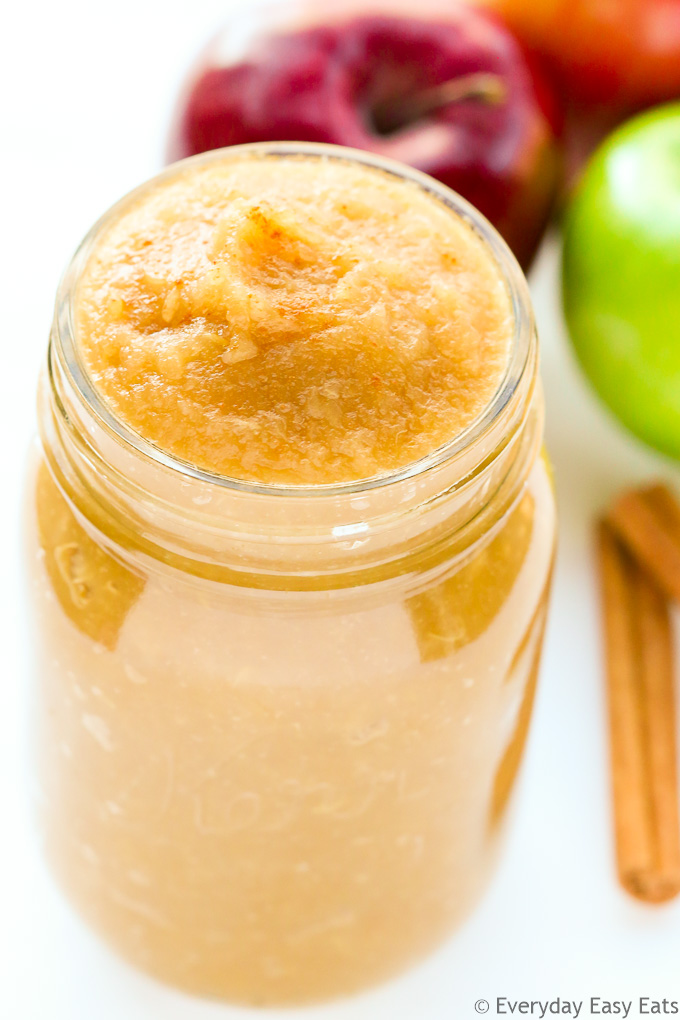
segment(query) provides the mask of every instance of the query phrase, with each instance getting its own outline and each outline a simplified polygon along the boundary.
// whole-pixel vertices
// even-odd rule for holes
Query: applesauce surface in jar
[[[490,252],[471,226],[415,183],[378,169],[344,160],[291,158],[277,162],[252,154],[192,167],[147,192],[102,233],[80,280],[76,309],[78,343],[95,386],[125,422],[165,450],[192,463],[237,478],[293,484],[336,483],[373,476],[405,466],[457,436],[489,403],[507,365],[513,326],[509,295]]]
[[[525,282],[504,243],[476,212],[442,186],[395,164],[334,147],[273,145],[227,150],[176,165],[114,208],[88,236],[61,284],[40,404],[40,434],[29,489],[28,559],[36,655],[40,810],[48,858],[58,879],[83,916],[125,957],[152,975],[191,991],[251,1005],[295,1004],[345,995],[387,978],[435,947],[465,916],[480,895],[496,857],[529,726],[539,662],[555,536],[554,500],[542,444],[542,400],[536,373],[536,338]]]

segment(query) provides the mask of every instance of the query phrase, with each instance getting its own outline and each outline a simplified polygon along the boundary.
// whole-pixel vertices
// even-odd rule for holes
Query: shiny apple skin
[[[576,183],[589,156],[611,131],[632,115],[653,106],[680,98],[680,0],[504,0],[476,0],[485,8],[491,9],[509,25],[540,64],[564,110],[565,181],[570,186]]]
[[[613,134],[591,159],[565,218],[563,262],[563,304],[572,344],[583,369],[597,393],[624,425],[645,442],[667,455],[680,460],[680,149],[680,102],[652,109],[626,123]]]
[[[584,0],[482,0],[507,21],[526,43],[546,60],[564,95],[574,107],[603,119],[608,115],[622,117],[642,108],[680,97],[680,0],[615,0],[608,2]]]
[[[318,141],[363,149],[397,159],[435,177],[472,202],[501,232],[525,269],[529,266],[549,221],[560,172],[558,114],[547,87],[512,35],[491,15],[454,3],[440,4],[435,0],[407,7],[397,1],[371,0],[362,5],[346,0],[329,12],[303,5],[288,7],[279,4],[259,19],[231,23],[200,58],[179,100],[169,142],[169,158],[176,159],[232,144],[269,140]],[[481,72],[499,77],[505,97],[497,103],[474,97],[443,106],[389,134],[379,132],[373,115],[383,102],[410,98],[450,80]]]

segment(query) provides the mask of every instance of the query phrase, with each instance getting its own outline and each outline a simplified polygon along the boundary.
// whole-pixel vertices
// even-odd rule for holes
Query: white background
[[[26,449],[34,427],[34,388],[46,343],[57,279],[83,233],[114,200],[159,169],[173,96],[191,58],[236,4],[225,0],[194,0],[180,5],[169,0],[44,0],[36,4],[14,2],[4,19],[0,60],[1,131],[3,146],[0,242],[2,471],[0,585],[2,652],[0,675],[0,1020],[235,1020],[255,1013],[189,999],[149,981],[109,955],[70,912],[44,869],[38,853],[29,810],[25,705],[29,663],[21,589],[20,498]],[[673,475],[675,468],[632,441],[598,406],[573,365],[558,309],[558,243],[553,239],[544,250],[531,279],[542,340],[550,448],[556,471],[561,523],[559,559],[539,698],[510,841],[498,876],[472,920],[439,953],[401,979],[360,998],[319,1009],[281,1014],[313,1020],[460,1020],[475,1016],[473,1002],[497,997],[680,997],[680,903],[659,909],[641,907],[619,891],[614,878],[597,605],[591,550],[592,517],[619,487],[641,477]]]

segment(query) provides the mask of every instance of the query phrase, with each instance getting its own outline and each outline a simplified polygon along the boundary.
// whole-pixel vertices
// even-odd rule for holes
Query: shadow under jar
[[[488,245],[513,302],[514,334],[508,368],[493,401],[461,436],[400,471],[363,481],[312,487],[265,485],[210,474],[162,452],[118,420],[93,387],[80,357],[73,322],[75,289],[102,224],[83,243],[61,285],[40,398],[40,439],[33,458],[28,507],[32,614],[35,631],[41,818],[49,861],[60,883],[85,918],[125,957],[160,979],[192,991],[250,1004],[300,1003],[346,994],[394,974],[438,944],[472,907],[490,872],[526,738],[536,682],[555,538],[554,494],[542,448],[542,406],[534,322],[524,279],[505,245],[483,219],[461,199],[421,175],[362,154],[350,157],[414,180],[468,221]],[[288,152],[334,155],[321,146],[260,146],[275,160]]]

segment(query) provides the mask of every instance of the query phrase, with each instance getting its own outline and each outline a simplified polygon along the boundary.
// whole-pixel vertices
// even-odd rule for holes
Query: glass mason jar
[[[74,258],[61,284],[39,402],[40,436],[31,468],[28,514],[29,563],[38,683],[37,710],[41,814],[48,858],[59,881],[84,917],[125,957],[159,978],[193,991],[251,1004],[295,1003],[347,993],[395,973],[441,941],[473,905],[491,869],[528,729],[544,625],[555,535],[554,496],[542,448],[542,405],[534,321],[524,278],[500,237],[466,202],[424,176],[362,152],[349,156],[414,180],[467,219],[486,241],[512,296],[515,320],[510,368],[491,404],[465,433],[423,459],[389,476],[314,488],[261,485],[211,474],[163,453],[117,420],[95,391],[79,357],[73,310],[80,272],[101,231],[132,202],[128,196],[93,229]],[[280,144],[259,147],[275,158],[291,152],[349,157],[339,149]]]

